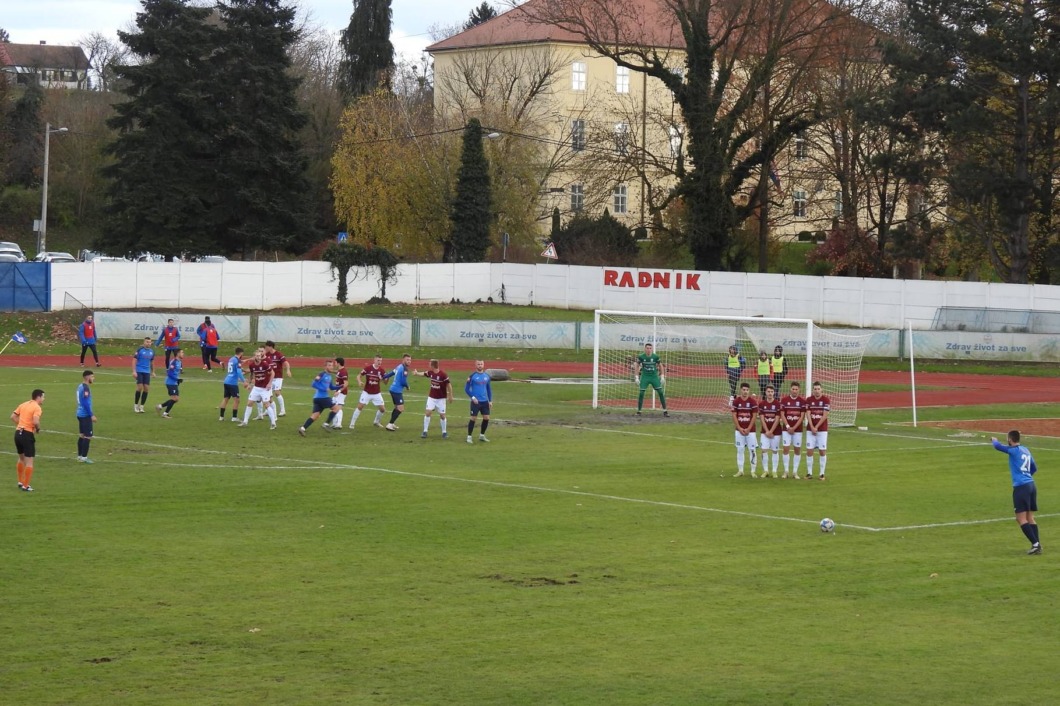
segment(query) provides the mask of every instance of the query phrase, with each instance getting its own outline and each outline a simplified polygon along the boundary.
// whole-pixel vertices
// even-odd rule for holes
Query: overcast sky
[[[22,43],[75,44],[82,37],[96,31],[116,39],[116,31],[131,26],[142,4],[136,0],[4,0],[0,18],[0,26],[7,30],[13,43]],[[444,25],[463,24],[471,10],[481,4],[481,0],[393,0],[392,40],[396,51],[411,59],[418,58],[422,49],[432,42],[427,29],[436,24]],[[312,23],[335,33],[348,26],[354,0],[291,0],[299,9],[300,17],[308,16]],[[490,3],[499,11],[503,9],[501,1],[494,0]]]

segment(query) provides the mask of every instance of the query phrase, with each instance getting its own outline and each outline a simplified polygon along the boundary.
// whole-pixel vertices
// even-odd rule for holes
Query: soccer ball
[[[835,527],[835,524],[833,520],[829,518],[825,518],[820,521],[820,530],[825,533],[829,533],[833,531]]]

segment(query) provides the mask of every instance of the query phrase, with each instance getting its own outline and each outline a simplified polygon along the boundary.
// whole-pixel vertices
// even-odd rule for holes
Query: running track
[[[961,406],[985,404],[1056,402],[1060,397],[1060,385],[1052,378],[950,373],[917,373],[917,406]],[[908,372],[862,371],[860,377],[861,384],[900,385],[907,389],[885,392],[866,392],[859,394],[859,409],[912,407]],[[514,373],[547,376],[591,376],[591,363],[539,361],[509,362],[498,360],[486,360],[486,368],[504,368]],[[0,367],[79,367],[79,356],[39,356],[6,354],[0,357]],[[131,370],[131,356],[100,356],[105,368]],[[473,360],[445,360],[443,365],[451,371],[471,371],[475,366]],[[322,362],[317,358],[289,358],[293,368],[313,368]],[[186,368],[190,372],[199,369],[198,357],[186,357]],[[369,359],[351,358],[346,367],[358,370]],[[418,361],[421,367],[426,367],[424,361]]]

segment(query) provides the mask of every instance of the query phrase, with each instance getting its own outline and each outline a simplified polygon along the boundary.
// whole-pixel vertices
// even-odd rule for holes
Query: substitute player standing
[[[777,479],[779,465],[781,434],[781,419],[782,413],[780,401],[776,399],[775,390],[772,384],[766,384],[764,392],[764,399],[759,402],[758,409],[759,418],[761,423],[760,442],[760,455],[763,477],[769,476],[770,455],[772,462],[772,477]],[[752,477],[754,477],[754,469],[752,469]]]
[[[133,370],[133,376],[136,382],[134,401],[134,413],[145,413],[144,405],[147,400],[151,379],[153,375],[153,360],[155,356],[151,337],[144,337],[142,346],[134,353]],[[169,360],[167,355],[167,369]]]
[[[794,452],[790,463],[794,479],[800,479],[801,451],[806,404],[805,399],[800,395],[801,387],[799,383],[793,381],[790,386],[790,393],[782,398],[781,403],[783,417],[782,446],[783,478],[788,478],[789,470],[789,449],[794,448]]]
[[[1007,444],[1001,444],[997,438],[992,438],[993,447],[1009,456],[1009,468],[1013,486],[1012,494],[1016,520],[1024,534],[1032,544],[1027,553],[1031,555],[1042,554],[1038,528],[1033,515],[1037,510],[1036,486],[1033,477],[1037,470],[1035,460],[1026,446],[1021,445],[1021,436],[1019,430],[1012,430],[1007,435]]]
[[[651,386],[659,397],[663,410],[663,417],[669,417],[664,389],[666,367],[662,364],[660,356],[653,351],[653,344],[647,343],[644,347],[644,352],[639,354],[636,359],[637,367],[636,381],[639,386],[637,410],[636,414],[640,417],[647,386]]]
[[[271,385],[274,373],[274,367],[264,359],[264,349],[258,348],[248,366],[252,384],[247,386],[250,391],[245,408],[243,420],[238,426],[247,427],[254,404],[261,404],[265,413],[269,416],[271,423],[270,429],[276,429],[276,414],[272,402],[272,389]]]
[[[376,355],[372,363],[365,366],[357,376],[357,384],[362,390],[358,403],[352,414],[349,429],[353,430],[360,413],[368,402],[372,402],[377,409],[373,426],[382,427],[381,421],[386,411],[385,404],[381,392],[381,384],[386,372],[382,366],[382,356]]]
[[[16,467],[18,475],[18,489],[31,493],[33,489],[30,484],[34,468],[35,448],[35,435],[40,432],[40,422],[45,394],[42,389],[34,389],[31,394],[31,399],[19,405],[10,416],[16,427],[14,439],[16,451],[19,457]]]
[[[734,400],[732,406],[732,416],[735,430],[734,434],[736,450],[737,472],[733,477],[740,477],[744,475],[745,449],[750,449],[750,458],[751,476],[755,477],[757,440],[756,436],[757,402],[750,394],[750,384],[745,382],[740,385],[740,394]]]
[[[815,448],[818,452],[819,460],[819,480],[825,480],[828,427],[828,421],[830,402],[829,398],[823,394],[823,389],[820,382],[814,382],[812,386],[812,395],[806,399],[807,419],[806,448],[807,479],[813,479],[813,452]]]
[[[484,360],[475,360],[476,370],[468,378],[465,385],[465,392],[470,399],[470,419],[467,426],[467,444],[473,444],[472,438],[477,414],[482,413],[482,420],[479,440],[488,444],[489,440],[485,435],[489,422],[493,402],[490,376],[484,370]]]
[[[420,438],[427,438],[432,413],[437,410],[439,415],[442,438],[447,439],[447,428],[446,411],[447,403],[453,400],[451,381],[447,373],[439,368],[440,364],[437,359],[430,359],[429,364],[429,369],[422,373],[430,382],[423,424],[423,431]]]
[[[180,347],[180,340],[181,340],[179,328],[175,324],[175,320],[171,318],[167,320],[167,325],[162,329],[155,345],[159,345],[164,346],[165,354],[165,366],[168,368],[169,363],[176,350]]]

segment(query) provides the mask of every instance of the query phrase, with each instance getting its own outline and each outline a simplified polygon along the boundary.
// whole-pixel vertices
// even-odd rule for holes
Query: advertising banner
[[[147,335],[156,339],[171,317],[180,331],[182,346],[198,348],[199,339],[196,330],[208,315],[219,334],[221,342],[246,342],[250,340],[251,328],[251,317],[243,315],[235,316],[219,314],[148,312],[97,312],[94,317],[98,337],[105,339],[141,339]]]
[[[577,323],[569,322],[476,321],[472,320],[422,320],[420,326],[420,346],[478,346],[520,348],[543,348],[574,349]]]
[[[329,343],[340,345],[407,346],[412,344],[412,319],[331,318],[325,317],[260,316],[257,336],[261,341],[270,340],[287,343]]]

